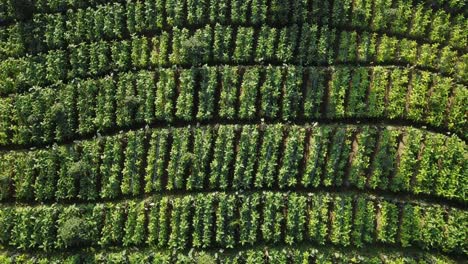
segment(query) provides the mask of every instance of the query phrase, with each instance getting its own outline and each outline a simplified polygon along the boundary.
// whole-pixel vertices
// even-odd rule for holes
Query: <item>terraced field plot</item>
[[[463,263],[468,257],[468,159],[467,138],[468,31],[467,8],[463,0],[195,0],[0,0],[0,263]]]

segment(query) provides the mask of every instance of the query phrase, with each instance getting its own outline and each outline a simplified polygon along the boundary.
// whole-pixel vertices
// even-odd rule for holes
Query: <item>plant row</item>
[[[91,264],[95,263],[110,264],[138,264],[142,263],[163,264],[181,264],[194,263],[213,264],[217,263],[234,264],[255,264],[264,263],[281,264],[285,263],[298,264],[316,263],[317,264],[340,263],[392,264],[403,263],[413,264],[446,263],[457,263],[456,261],[444,256],[424,252],[412,253],[401,253],[387,252],[383,250],[368,250],[364,252],[357,250],[346,250],[328,246],[314,246],[292,246],[255,247],[251,249],[233,250],[218,252],[199,250],[192,250],[187,253],[181,252],[156,249],[152,247],[140,248],[136,250],[128,250],[96,252],[81,252],[70,255],[41,256],[41,254],[15,254],[9,255],[5,253],[0,255],[0,261],[5,264],[23,263],[34,264]]]
[[[3,207],[0,213],[0,244],[22,250],[36,249],[43,251],[63,250],[69,248],[122,246],[126,247],[147,245],[163,249],[184,250],[192,248],[233,248],[241,246],[252,246],[263,243],[295,245],[299,243],[310,242],[343,246],[364,247],[377,243],[405,248],[412,246],[423,250],[438,249],[448,253],[467,254],[467,221],[468,215],[465,210],[449,209],[434,205],[419,205],[408,203],[401,203],[377,197],[373,198],[362,195],[331,194],[325,193],[292,194],[273,192],[228,194],[215,192],[195,195],[154,197],[141,201],[124,201],[120,203],[104,203],[62,206],[12,207]]]
[[[61,48],[86,41],[95,41],[108,38],[120,38],[125,35],[137,34],[172,27],[190,27],[216,23],[236,25],[285,25],[293,23],[316,23],[327,26],[350,26],[372,31],[389,32],[432,43],[448,44],[459,50],[465,49],[468,37],[464,31],[467,21],[463,15],[453,17],[445,11],[424,7],[424,3],[414,4],[409,1],[358,1],[352,4],[350,0],[328,1],[291,0],[289,4],[285,4],[280,0],[267,1],[263,0],[244,1],[240,0],[225,1],[219,0],[156,1],[152,0],[139,1],[129,0],[125,3],[110,3],[93,8],[69,10],[65,13],[49,14],[35,14],[30,21],[19,23],[3,29],[1,58],[8,56],[22,56],[29,53],[45,52],[50,49]]]
[[[435,7],[442,7],[447,8],[451,10],[457,11],[461,10],[465,7],[466,3],[464,1],[458,0],[431,0],[429,1],[425,1],[429,4]]]
[[[34,15],[38,15],[38,13],[46,13],[71,12],[71,9],[84,9],[90,7],[107,4],[112,1],[106,0],[65,0],[67,1],[59,0],[21,0],[17,1],[13,0],[0,0],[0,24],[5,23],[9,23],[21,21],[26,21],[32,19]],[[111,2],[119,2],[123,3],[127,0],[114,0]]]
[[[195,30],[173,28],[169,31],[164,31],[154,37],[134,36],[128,40],[116,41],[101,41],[68,46],[67,50],[53,50],[47,53],[27,57],[6,59],[0,63],[0,95],[7,95],[12,93],[28,91],[32,86],[44,86],[75,78],[94,77],[113,71],[125,71],[133,68],[144,69],[169,65],[198,66],[204,64],[226,63],[230,64],[271,63],[275,64],[292,63],[305,66],[312,65],[343,64],[350,63],[405,64],[434,70],[451,76],[462,82],[468,81],[468,54],[460,54],[448,46],[440,48],[438,44],[419,44],[415,41],[366,32],[328,30],[330,28],[307,24],[279,28],[264,26],[260,28],[222,26],[218,24],[213,26],[209,25]]]
[[[108,131],[136,125],[151,124],[161,121],[168,123],[179,122],[234,120],[252,121],[261,119],[290,121],[301,120],[363,118],[407,120],[447,129],[466,137],[465,102],[468,94],[465,86],[455,84],[452,79],[422,71],[395,67],[340,67],[262,66],[226,66],[210,67],[204,66],[199,68],[181,69],[160,69],[153,71],[127,72],[103,77],[96,80],[88,79],[75,81],[55,87],[35,89],[28,93],[0,99],[0,145],[7,146],[11,144],[22,146],[38,145],[69,140],[94,134],[99,131]]]
[[[67,1],[53,0],[22,0],[19,3],[11,0],[0,0],[1,5],[0,14],[2,18],[2,22],[6,22],[29,19],[31,14],[38,13],[52,13],[68,11],[71,9],[84,9],[84,8],[107,4],[108,0],[71,0]],[[269,2],[262,0],[255,0],[244,3],[233,1],[227,1],[221,8],[227,9],[230,2],[232,10],[239,14],[232,15],[234,21],[239,19],[248,20],[245,14],[249,11],[256,16],[252,21],[264,22],[269,15],[286,13],[297,16],[296,21],[307,21],[309,11],[299,10],[299,8],[306,8],[311,6],[317,9],[317,4],[314,5],[313,0],[294,0],[288,3],[295,8],[290,11],[280,6],[278,11],[278,3],[274,2],[270,6],[275,10],[268,10]],[[184,12],[183,8],[197,8],[193,13],[209,11],[209,14],[201,14],[198,18],[203,20],[216,18],[213,13],[215,12],[211,6],[219,6],[218,0],[205,0],[199,1],[189,0],[174,3],[171,1],[163,2],[165,1],[144,2],[145,7],[151,8],[155,8],[159,11],[165,9],[175,9],[175,12]],[[449,10],[441,13],[459,12],[464,9],[465,3],[460,0],[436,0],[434,1],[424,1],[425,6],[429,6],[431,10],[438,11],[442,8]],[[418,5],[418,1],[411,1],[408,3],[397,2],[395,9],[402,13],[412,6]],[[338,1],[335,5],[335,10],[349,9],[347,1]],[[369,13],[372,3],[360,3],[359,1],[355,11],[361,11],[358,7],[365,7]],[[389,3],[374,1],[377,6],[387,5],[392,7],[392,2]],[[193,16],[190,10],[186,10],[188,18]],[[125,2],[125,0],[118,0],[112,2]],[[128,0],[127,5],[132,4]],[[331,6],[327,2],[326,7]],[[172,7],[178,4],[178,8]],[[316,10],[313,14],[319,14]],[[136,5],[142,4],[138,1]],[[226,16],[228,11],[224,11]],[[400,8],[407,9],[402,11]],[[355,18],[359,18],[356,14]]]
[[[322,125],[315,127],[305,126],[264,125],[256,126],[221,125],[195,128],[156,129],[143,131],[135,131],[46,149],[22,152],[5,152],[0,157],[0,199],[22,201],[80,201],[107,199],[170,191],[277,189],[283,190],[346,187],[427,195],[465,201],[467,193],[466,160],[466,144],[457,138],[425,132],[419,129],[364,126],[336,126]]]

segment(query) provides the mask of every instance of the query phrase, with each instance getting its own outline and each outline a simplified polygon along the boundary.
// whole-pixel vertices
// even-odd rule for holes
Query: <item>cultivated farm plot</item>
[[[0,0],[0,263],[398,263],[464,263],[468,257],[468,152],[467,145],[468,23],[466,2],[456,0],[69,0]]]

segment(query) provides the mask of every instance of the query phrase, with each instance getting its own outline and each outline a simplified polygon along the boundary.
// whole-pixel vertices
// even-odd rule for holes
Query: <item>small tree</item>
[[[90,240],[90,236],[87,226],[89,225],[85,219],[76,216],[72,216],[61,224],[58,229],[58,237],[61,241],[63,243],[64,247],[68,247],[77,245],[82,244]]]
[[[205,40],[201,34],[196,34],[182,42],[182,49],[186,51],[186,55],[187,54],[189,59],[193,65],[200,65],[204,62],[203,60],[209,52],[210,46],[209,48],[210,44],[206,39]]]

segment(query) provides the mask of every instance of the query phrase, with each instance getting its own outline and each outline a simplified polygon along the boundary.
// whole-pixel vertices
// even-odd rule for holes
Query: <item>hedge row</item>
[[[269,63],[279,64],[292,63],[305,66],[312,65],[343,64],[350,63],[403,64],[438,70],[462,82],[468,81],[468,54],[461,54],[447,46],[439,49],[438,44],[419,44],[415,41],[366,32],[346,31],[339,32],[315,25],[306,24],[280,28],[264,26],[260,28],[222,26],[218,24],[214,26],[209,25],[192,31],[186,28],[180,29],[176,27],[169,31],[164,31],[154,37],[134,36],[130,40],[116,41],[102,41],[69,46],[67,50],[57,50],[31,57],[5,60],[0,63],[0,95],[7,95],[12,93],[28,91],[32,86],[43,86],[77,78],[101,76],[112,71],[125,71],[133,68],[144,69],[162,66],[182,65],[187,66],[220,63],[236,64]]]
[[[192,250],[187,253],[173,252],[161,250],[149,247],[144,249],[96,252],[83,252],[73,255],[35,256],[24,254],[16,254],[12,255],[4,254],[0,255],[0,261],[5,264],[21,263],[36,264],[90,264],[94,263],[109,264],[138,264],[142,263],[163,264],[183,264],[194,263],[213,264],[217,263],[234,264],[255,264],[264,263],[281,264],[285,263],[298,264],[314,263],[318,264],[339,263],[393,264],[402,263],[418,264],[441,263],[446,263],[450,264],[458,262],[447,257],[424,252],[412,253],[401,253],[387,252],[383,250],[371,250],[367,248],[365,252],[357,250],[345,250],[327,246],[319,247],[315,246],[288,247],[290,246],[258,247],[251,249],[247,249],[225,252],[218,252],[199,250]]]
[[[197,190],[238,190],[278,188],[284,190],[299,188],[343,187],[348,186],[359,189],[385,190],[423,194],[457,200],[466,201],[468,181],[466,174],[466,145],[461,139],[425,132],[419,129],[364,126],[334,126],[322,125],[315,127],[285,126],[281,125],[243,126],[222,125],[213,127],[162,129],[130,132],[53,148],[23,152],[7,152],[0,156],[0,200],[35,201],[99,200],[176,190],[190,191]]]
[[[105,247],[114,245],[127,247],[147,245],[163,249],[183,250],[193,248],[234,248],[240,246],[252,246],[262,243],[295,245],[297,243],[310,242],[343,246],[364,247],[376,243],[404,248],[411,246],[424,250],[437,249],[450,253],[466,254],[467,250],[468,215],[465,210],[449,209],[435,205],[422,205],[396,202],[379,197],[372,198],[365,195],[330,194],[326,193],[293,194],[274,192],[229,194],[221,192],[191,195],[154,197],[138,201],[125,201],[118,203],[104,203],[62,206],[12,207],[3,207],[0,213],[0,244],[22,250],[38,249],[45,252],[77,247]]]
[[[303,118],[307,120],[354,118],[376,118],[406,120],[428,124],[458,133],[462,136],[467,136],[465,102],[468,94],[465,86],[455,84],[452,79],[432,74],[428,72],[396,67],[332,67],[328,68],[291,66],[254,66],[250,67],[234,66],[205,67],[185,69],[161,69],[154,71],[127,72],[94,80],[89,79],[76,81],[57,87],[35,89],[28,93],[0,99],[0,145],[30,145],[64,141],[78,137],[135,125],[152,124],[158,121],[171,122],[182,121],[257,120],[262,117],[271,120],[297,120]]]
[[[93,8],[69,10],[65,13],[51,14],[34,14],[31,21],[15,24],[5,30],[12,32],[1,38],[7,47],[3,49],[2,56],[16,56],[65,46],[69,44],[97,40],[108,37],[120,37],[124,34],[134,34],[174,26],[191,26],[211,23],[260,25],[266,23],[280,25],[295,23],[316,23],[335,26],[352,26],[375,31],[387,31],[434,43],[446,43],[459,49],[465,49],[468,37],[464,31],[467,25],[467,21],[463,14],[452,17],[445,11],[425,7],[423,3],[416,4],[409,1],[377,1],[325,0],[292,0],[289,4],[284,4],[282,0],[255,0],[251,1],[235,0],[228,1],[222,0],[188,0],[184,1],[168,0],[149,0],[139,1],[129,0],[125,3],[110,3]],[[26,13],[27,7],[17,11]],[[67,1],[59,1],[65,5]]]

